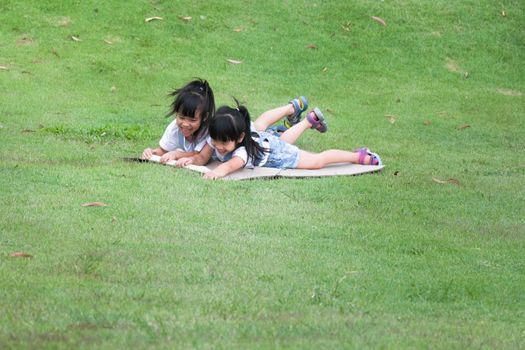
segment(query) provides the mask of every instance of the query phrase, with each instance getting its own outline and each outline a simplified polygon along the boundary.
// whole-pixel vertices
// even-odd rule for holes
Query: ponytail
[[[267,150],[258,143],[252,138],[251,121],[249,113],[246,107],[239,104],[236,99],[237,108],[232,108],[228,106],[221,106],[216,112],[210,123],[209,128],[210,137],[215,140],[226,142],[232,141],[237,142],[244,132],[244,139],[238,144],[236,148],[244,146],[248,155],[248,159],[252,159],[254,163],[261,159]]]

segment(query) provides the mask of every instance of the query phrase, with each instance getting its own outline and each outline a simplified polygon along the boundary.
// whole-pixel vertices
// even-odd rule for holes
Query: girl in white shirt
[[[208,123],[215,110],[215,104],[213,91],[206,80],[197,79],[172,92],[169,96],[176,97],[167,116],[175,115],[175,119],[170,123],[166,129],[159,143],[159,147],[155,148],[146,148],[142,154],[142,159],[149,159],[154,155],[161,156],[160,162],[165,163],[169,161],[191,156],[199,153],[206,144],[206,140],[208,135]]]

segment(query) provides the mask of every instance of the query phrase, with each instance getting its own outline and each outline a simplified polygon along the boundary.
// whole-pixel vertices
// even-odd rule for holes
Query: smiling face
[[[201,112],[197,110],[194,116],[186,116],[179,113],[176,114],[176,123],[179,129],[185,138],[190,138],[200,128],[202,121]]]
[[[223,141],[213,140],[212,138],[212,145],[219,153],[223,155],[231,152],[235,150],[237,143],[234,141]]]
[[[244,137],[244,133],[242,133],[240,138],[236,141],[228,140],[230,141],[211,140],[212,146],[222,155],[224,155],[233,151],[236,149],[238,144],[239,144],[243,141]]]

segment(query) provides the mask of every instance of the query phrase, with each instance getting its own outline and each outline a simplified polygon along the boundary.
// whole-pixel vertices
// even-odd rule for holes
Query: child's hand
[[[160,161],[160,163],[166,163],[173,160],[176,160],[176,151],[170,151],[172,152],[168,152],[161,156]]]
[[[193,164],[193,158],[191,157],[184,157],[179,159],[178,158],[176,165],[179,167],[183,167],[190,164]]]
[[[141,158],[141,159],[148,160],[154,155],[153,152],[154,151],[150,148],[146,148],[143,152]]]
[[[212,171],[208,171],[210,172],[205,173],[203,176],[204,179],[208,179],[215,180],[221,177]]]

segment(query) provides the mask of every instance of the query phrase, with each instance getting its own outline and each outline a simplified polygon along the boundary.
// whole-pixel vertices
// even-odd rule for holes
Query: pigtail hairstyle
[[[213,92],[207,81],[197,78],[197,79],[180,88],[175,90],[168,95],[175,98],[167,115],[167,117],[175,115],[179,113],[185,116],[195,116],[197,112],[200,112],[201,118],[201,124],[198,130],[193,135],[193,137],[198,137],[208,126],[209,121],[213,115],[215,110],[215,104]]]
[[[244,139],[238,144],[236,148],[244,146],[246,150],[249,159],[252,159],[255,163],[262,158],[264,152],[268,151],[253,139],[251,133],[251,121],[249,113],[246,107],[239,105],[236,99],[237,108],[232,108],[228,106],[221,106],[216,112],[210,123],[209,128],[210,137],[221,142],[227,142],[232,141],[237,142],[244,132]]]

